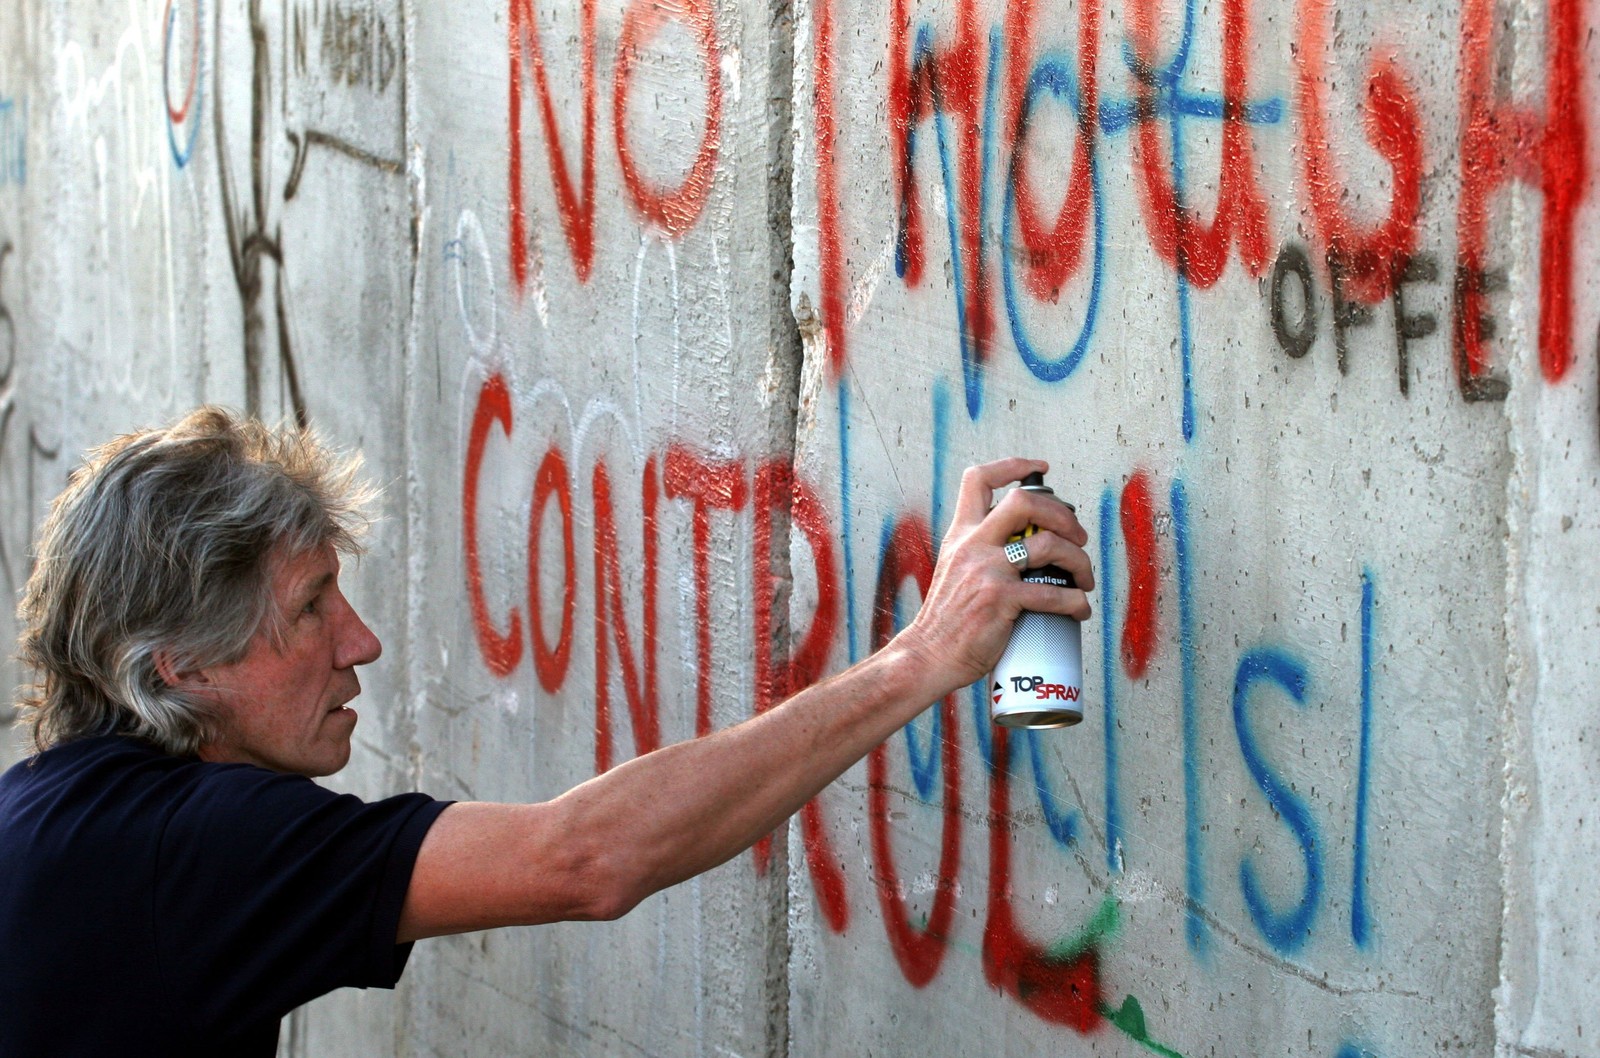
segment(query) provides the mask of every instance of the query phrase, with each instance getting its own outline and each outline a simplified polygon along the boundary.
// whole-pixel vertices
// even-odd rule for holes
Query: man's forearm
[[[627,909],[649,894],[722,863],[776,828],[845,770],[947,691],[920,660],[895,642],[865,662],[802,691],[776,707],[741,724],[692,741],[679,743],[630,761],[571,790],[555,802],[578,834],[602,844]]]

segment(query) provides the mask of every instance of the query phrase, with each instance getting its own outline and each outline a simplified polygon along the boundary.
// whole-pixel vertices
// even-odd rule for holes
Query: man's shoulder
[[[118,783],[134,780],[156,781],[183,768],[184,760],[163,753],[143,741],[119,735],[87,736],[59,744],[22,760],[0,775],[0,803],[7,803],[12,811],[23,811],[42,802],[53,802],[81,787],[103,788],[107,782]]]
[[[153,761],[181,765],[186,759],[165,753],[150,742],[128,734],[107,733],[81,736],[58,743],[24,758],[4,773],[4,778],[31,777],[81,769],[111,762]]]
[[[0,778],[0,847],[20,862],[27,858],[40,865],[60,861],[74,861],[81,856],[112,857],[136,851],[154,829],[158,832],[173,809],[193,788],[198,776],[185,760],[168,755],[140,741],[120,736],[93,736],[64,743],[17,763]]]
[[[171,755],[140,739],[124,735],[113,734],[81,737],[52,747],[16,763],[0,777],[0,799],[9,798],[32,802],[69,796],[75,792],[98,792],[102,801],[111,790],[123,795],[134,786],[168,786],[179,788],[204,779],[206,766],[196,759]]]
[[[163,868],[202,867],[231,860],[255,865],[283,849],[365,834],[371,839],[404,828],[408,819],[420,812],[430,820],[444,805],[422,794],[403,794],[371,802],[323,787],[307,777],[239,763],[218,763],[171,755],[137,739],[112,735],[88,737],[58,746],[18,764],[0,778],[0,852],[43,857],[43,861],[135,861]]]
[[[170,754],[141,740],[123,735],[89,736],[58,745],[14,765],[0,779],[0,846],[21,832],[40,838],[44,833],[121,835],[128,838],[152,828],[161,831],[189,819],[204,827],[230,815],[278,809],[286,813],[300,812],[336,796],[303,777],[280,774],[250,765],[211,763]]]

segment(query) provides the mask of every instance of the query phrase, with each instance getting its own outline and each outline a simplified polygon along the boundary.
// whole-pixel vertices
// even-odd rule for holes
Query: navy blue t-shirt
[[[227,1056],[272,1058],[280,1020],[289,1010],[341,986],[394,987],[411,949],[395,942],[401,909],[422,837],[447,804],[415,793],[370,803],[325,790],[308,779],[245,765],[208,763],[170,756],[130,737],[110,735],[69,742],[18,764],[0,777],[0,1058],[99,1056]]]

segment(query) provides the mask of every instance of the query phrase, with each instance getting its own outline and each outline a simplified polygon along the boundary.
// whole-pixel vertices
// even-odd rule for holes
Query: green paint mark
[[[1051,944],[1046,953],[1050,961],[1069,962],[1105,941],[1112,939],[1120,932],[1121,920],[1118,901],[1108,895],[1086,925],[1075,934],[1065,937]],[[1115,1009],[1103,1004],[1097,1009],[1101,1016],[1115,1027],[1147,1050],[1164,1058],[1186,1058],[1182,1053],[1150,1038],[1142,1006],[1135,996],[1128,994],[1119,1008]],[[982,949],[951,937],[943,937],[946,946],[980,958]],[[927,915],[919,915],[918,928],[926,930]]]
[[[1148,1039],[1148,1033],[1142,1007],[1134,996],[1128,995],[1125,999],[1121,1008],[1111,1015],[1110,1019],[1115,1026],[1136,1040]]]
[[[1181,1053],[1149,1038],[1142,1006],[1136,998],[1130,994],[1124,1000],[1120,1009],[1115,1010],[1102,1004],[1099,1011],[1103,1017],[1119,1030],[1148,1050],[1165,1058],[1185,1058]]]
[[[1077,933],[1057,940],[1046,949],[1046,956],[1053,962],[1063,963],[1071,961],[1101,942],[1116,937],[1121,927],[1119,905],[1113,897],[1106,897],[1088,923]],[[981,948],[947,936],[940,939],[949,947],[969,955],[981,957]],[[926,932],[927,913],[918,916],[915,924],[919,930]]]
[[[1093,947],[1098,947],[1101,941],[1108,940],[1116,936],[1120,929],[1119,905],[1113,897],[1106,897],[1094,915],[1084,928],[1076,934],[1056,941],[1047,950],[1047,955],[1052,961],[1069,962]]]

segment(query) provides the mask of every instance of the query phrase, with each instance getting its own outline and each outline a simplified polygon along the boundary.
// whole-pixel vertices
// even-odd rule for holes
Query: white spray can
[[[991,717],[996,724],[1016,728],[1051,729],[1075,725],[1083,719],[1081,702],[1082,682],[1081,622],[1060,614],[1024,611],[1015,623],[1008,645],[990,679]],[[1050,565],[1022,572],[1023,580],[1063,587],[1076,587],[1071,572]],[[1038,472],[1026,476],[1020,487],[1029,491],[1054,494]],[[1038,527],[1030,525],[1015,541],[1034,534]]]

